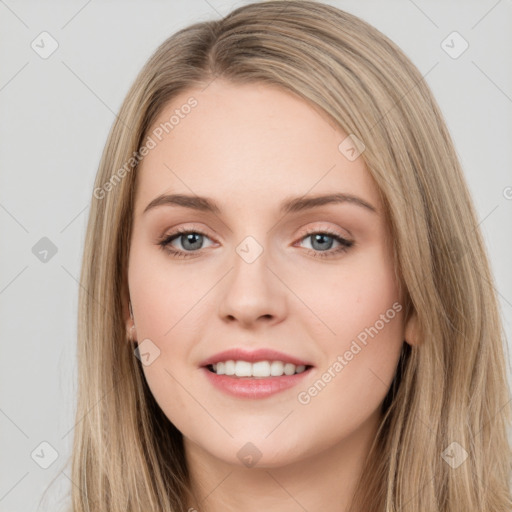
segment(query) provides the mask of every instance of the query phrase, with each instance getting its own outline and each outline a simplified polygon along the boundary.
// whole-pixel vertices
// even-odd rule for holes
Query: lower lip
[[[207,377],[214,387],[228,394],[239,398],[256,399],[265,398],[293,387],[301,381],[304,377],[310,373],[311,367],[300,373],[292,375],[285,375],[278,377],[259,378],[245,377],[238,377],[222,375],[218,375],[207,368],[203,366],[203,370]]]

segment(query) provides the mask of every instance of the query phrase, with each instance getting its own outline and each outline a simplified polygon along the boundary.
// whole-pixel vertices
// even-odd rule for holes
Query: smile
[[[284,391],[297,385],[310,373],[313,367],[308,365],[296,366],[290,363],[285,364],[280,361],[259,361],[252,364],[242,360],[238,361],[229,360],[201,368],[210,385],[223,393],[233,397],[245,399],[263,399]],[[227,371],[231,373],[234,369],[234,374],[218,373],[220,371]],[[280,373],[272,376],[271,372]]]
[[[208,365],[208,369],[218,375],[223,375],[235,377],[249,377],[258,378],[279,377],[284,375],[288,376],[304,372],[310,365],[297,365],[290,363],[286,363],[282,361],[270,361],[266,360],[251,362],[240,360],[228,360],[226,361],[221,361],[212,365]]]

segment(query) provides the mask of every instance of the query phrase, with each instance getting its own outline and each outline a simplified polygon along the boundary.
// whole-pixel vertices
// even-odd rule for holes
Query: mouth
[[[205,368],[216,375],[220,375],[235,378],[267,379],[271,377],[279,377],[296,375],[307,371],[312,368],[312,365],[306,365],[302,364],[298,365],[292,363],[275,360],[265,360],[252,362],[241,360],[228,360],[226,361],[220,361],[216,363],[206,365]]]
[[[264,399],[294,387],[310,375],[314,367],[310,365],[287,363],[280,361],[265,360],[252,362],[241,360],[227,360],[201,366],[208,383],[216,389],[229,396],[241,399]]]

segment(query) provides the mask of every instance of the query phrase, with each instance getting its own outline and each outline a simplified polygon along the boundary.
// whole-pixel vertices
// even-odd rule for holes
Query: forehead
[[[277,198],[339,192],[361,195],[378,207],[380,203],[377,189],[361,157],[351,162],[339,148],[340,144],[347,136],[326,113],[292,93],[272,85],[256,83],[239,85],[217,79],[204,89],[190,89],[179,94],[162,110],[148,133],[155,145],[143,159],[138,169],[136,201],[136,214],[142,212],[149,201],[163,193],[182,193],[213,197],[236,208],[273,206]]]

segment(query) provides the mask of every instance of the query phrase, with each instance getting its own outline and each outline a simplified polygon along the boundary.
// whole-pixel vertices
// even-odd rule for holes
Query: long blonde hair
[[[415,315],[419,345],[405,345],[394,381],[383,405],[383,419],[369,455],[353,503],[354,512],[458,512],[463,511],[500,512],[512,509],[510,490],[511,451],[507,436],[511,418],[504,352],[505,343],[490,268],[474,210],[454,147],[438,105],[419,71],[392,41],[360,18],[319,2],[282,0],[250,4],[237,9],[221,20],[197,23],[177,32],[160,46],[141,71],[130,90],[109,135],[96,178],[87,229],[82,266],[78,324],[78,397],[72,459],[72,504],[74,512],[121,511],[184,511],[190,487],[181,434],[160,410],[146,384],[141,365],[126,340],[127,268],[139,150],[158,114],[176,95],[193,87],[204,87],[219,76],[234,83],[268,83],[293,92],[327,112],[343,131],[362,140],[366,147],[362,156],[381,193],[393,236],[396,276],[404,294],[406,319]],[[468,457],[456,467],[449,461]]]

